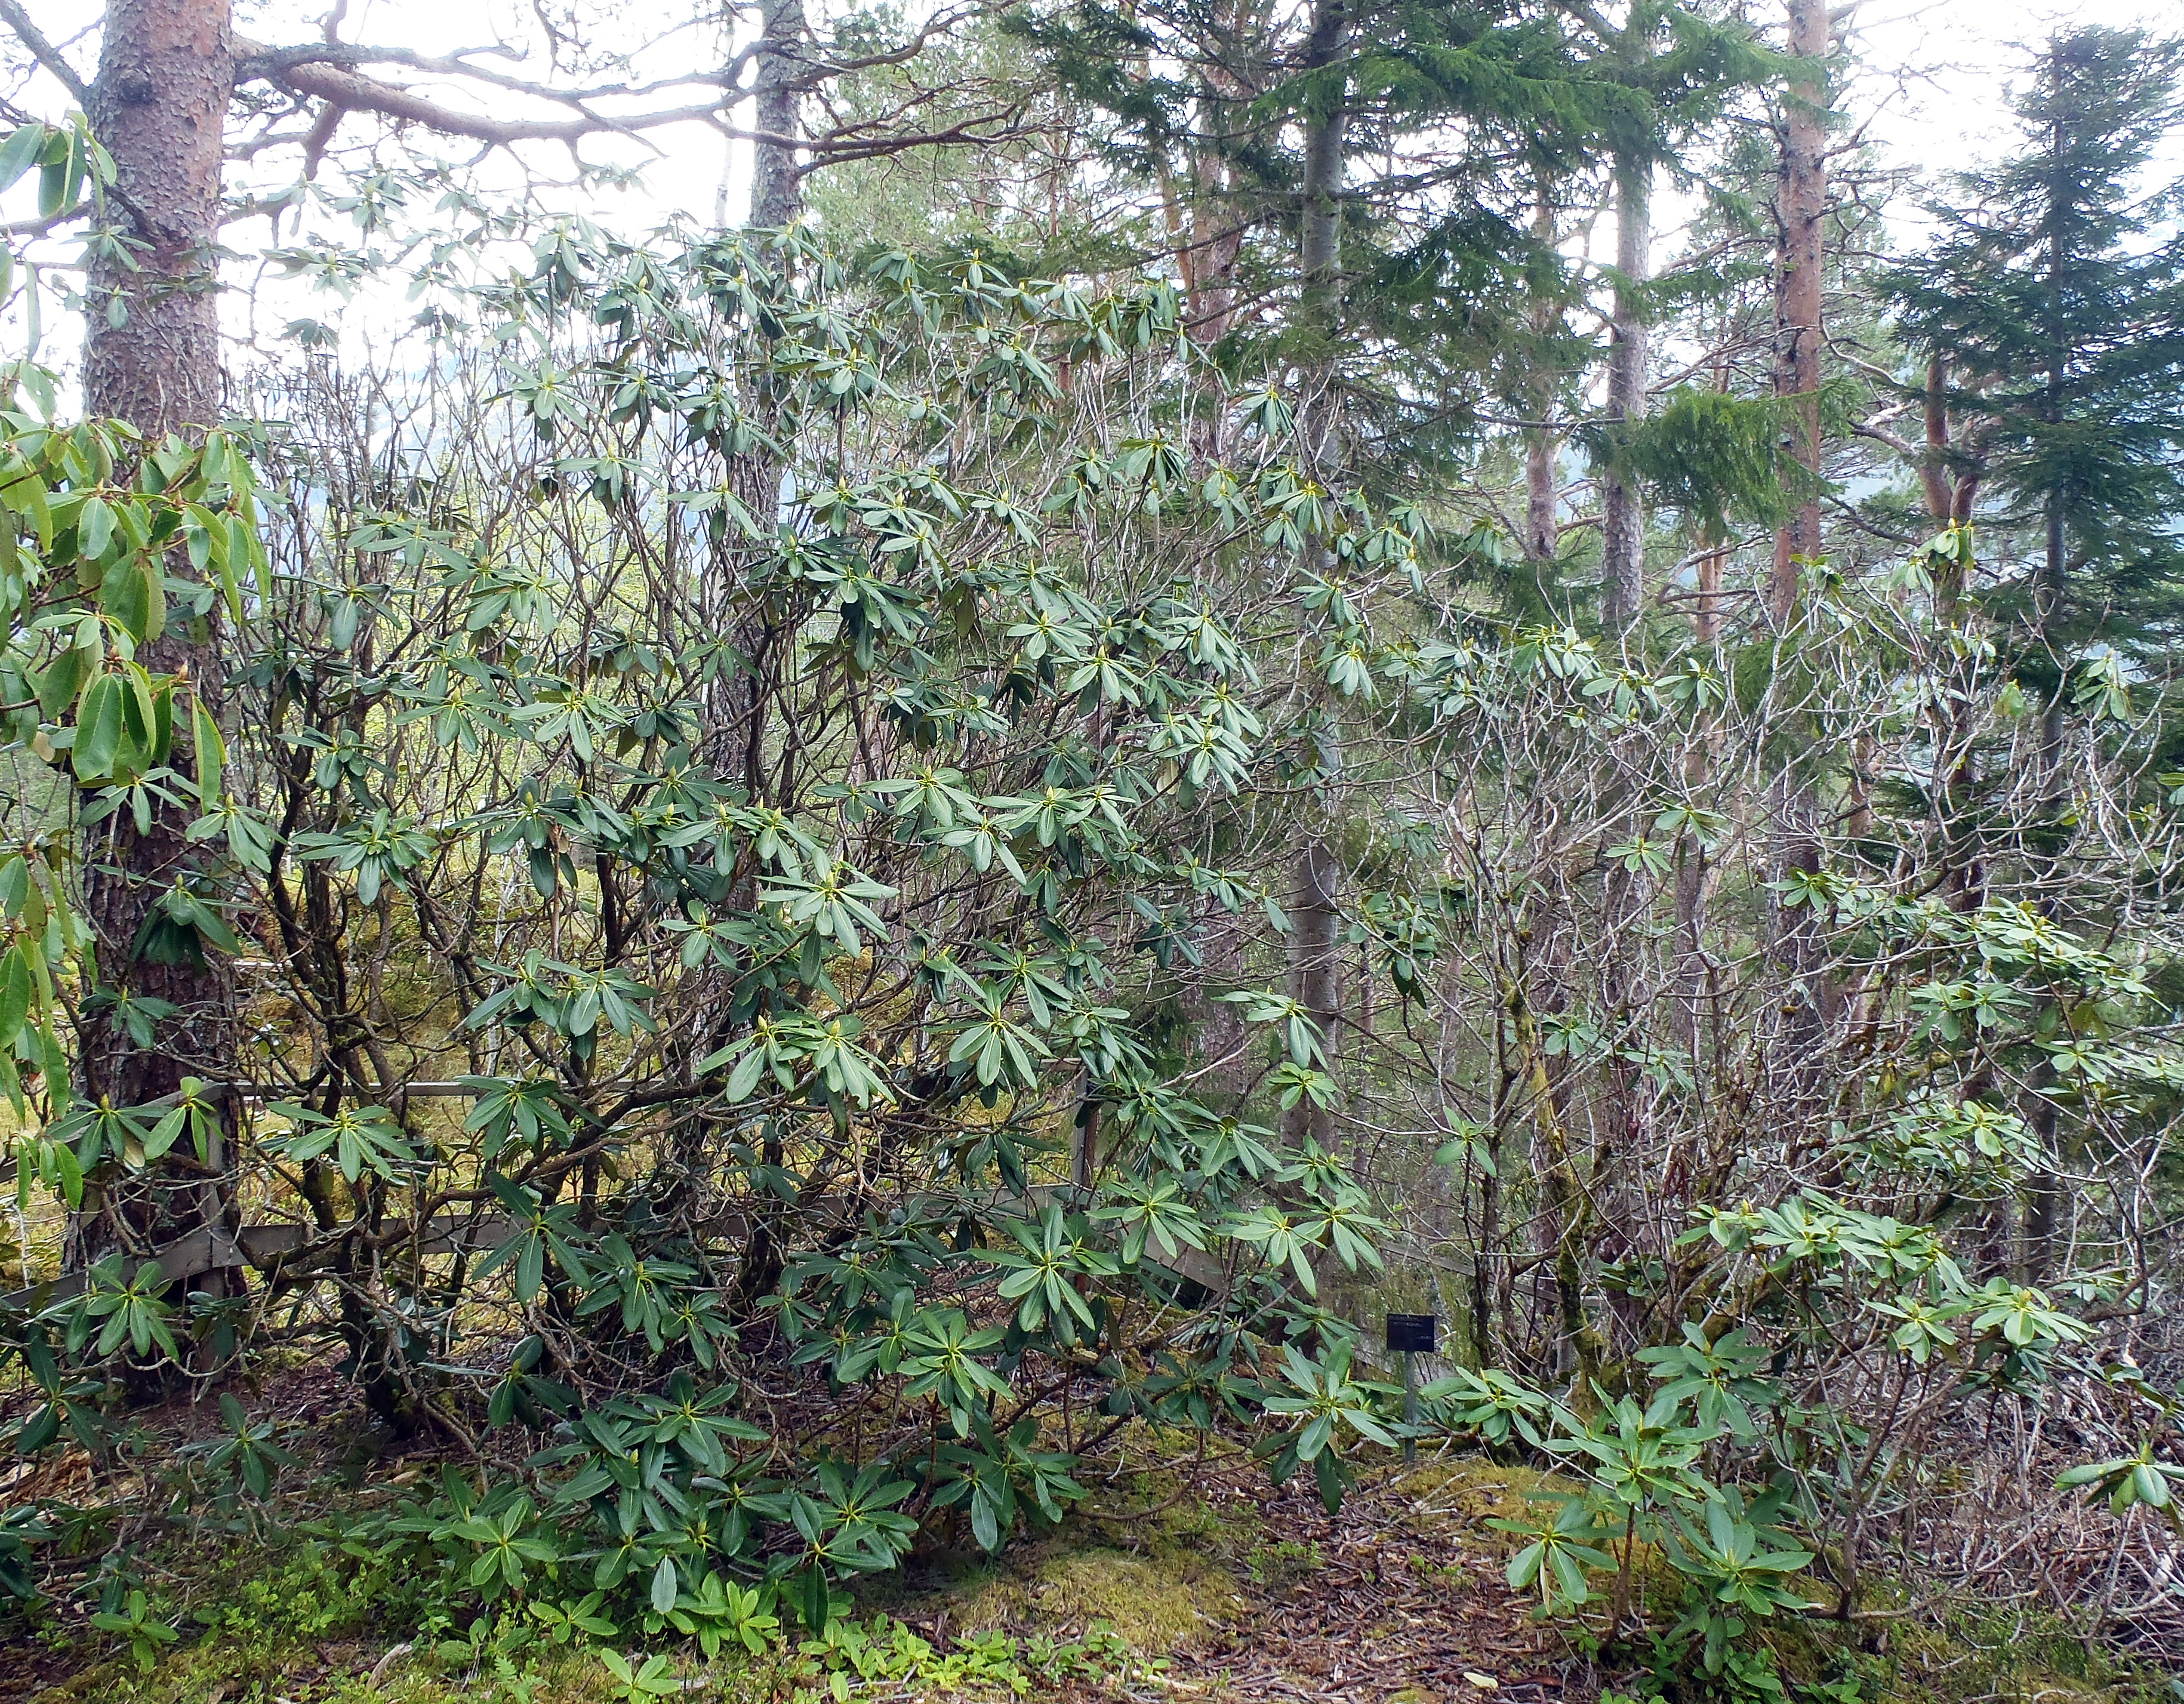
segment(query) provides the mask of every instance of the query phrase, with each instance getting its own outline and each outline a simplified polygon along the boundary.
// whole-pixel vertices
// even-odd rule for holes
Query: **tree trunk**
[[[1526,517],[1523,545],[1527,560],[1537,567],[1553,563],[1559,549],[1558,489],[1557,466],[1557,444],[1552,433],[1542,427],[1529,429],[1525,433]]]
[[[220,417],[221,389],[214,248],[221,203],[224,121],[233,90],[235,61],[228,0],[114,0],[108,8],[90,121],[116,167],[118,198],[137,223],[126,264],[96,248],[88,276],[84,393],[89,415],[127,421],[152,440],[201,431]],[[186,1074],[226,1085],[235,1073],[232,977],[217,955],[169,965],[138,957],[145,917],[161,897],[199,866],[183,838],[192,810],[156,807],[147,833],[124,810],[85,836],[85,909],[96,934],[97,977],[105,988],[169,1001],[176,1009],[146,1049],[96,1019],[82,1033],[81,1068],[86,1093],[120,1105],[137,1105],[174,1092]],[[89,1260],[116,1249],[144,1254],[184,1232],[220,1222],[226,1210],[228,1156],[215,1152],[201,1170],[186,1143],[164,1167],[108,1190],[95,1216],[87,1210],[73,1239],[76,1257]],[[209,700],[217,697],[223,670],[211,626],[176,619],[163,635],[137,650],[137,660],[155,675],[185,676]],[[173,766],[187,776],[194,769],[178,714]],[[220,1289],[219,1278],[189,1287]]]
[[[132,233],[149,246],[124,264],[105,248],[96,249],[88,285],[90,329],[84,370],[86,405],[92,415],[121,419],[152,435],[212,423],[219,414],[221,388],[213,254],[220,203],[224,118],[233,89],[233,53],[227,0],[114,0],[108,11],[91,117],[96,135],[114,160],[118,187],[148,226]]]
[[[1796,457],[1816,475],[1822,463],[1819,403],[1823,328],[1823,243],[1827,198],[1825,143],[1829,97],[1825,64],[1830,47],[1830,21],[1825,0],[1788,0],[1788,46],[1796,63],[1786,91],[1774,312],[1775,394],[1792,402]],[[1791,1102],[1813,1115],[1822,1084],[1820,1057],[1831,1015],[1820,921],[1811,905],[1787,906],[1778,899],[1771,906],[1770,933],[1775,961],[1791,980],[1782,1003],[1780,1041]],[[1794,735],[1772,785],[1774,879],[1819,871],[1821,803],[1811,777],[1801,772]],[[1817,498],[1804,503],[1776,535],[1767,604],[1778,631],[1787,631],[1796,620],[1802,563],[1819,557],[1823,543]]]
[[[1796,399],[1796,457],[1816,475],[1822,466],[1819,407],[1824,303],[1823,244],[1827,203],[1826,126],[1829,97],[1825,63],[1830,50],[1830,22],[1825,0],[1788,0],[1788,47],[1797,63],[1786,93],[1779,214],[1780,228],[1775,310],[1775,394]],[[1800,506],[1789,525],[1777,531],[1768,602],[1777,625],[1787,623],[1795,607],[1802,560],[1818,558],[1822,549],[1820,510],[1816,496]]]
[[[1532,1158],[1540,1178],[1545,1210],[1539,1217],[1538,1229],[1552,1284],[1556,1319],[1554,1371],[1568,1382],[1568,1400],[1581,1415],[1592,1413],[1598,1405],[1594,1389],[1607,1349],[1589,1311],[1585,1294],[1586,1270],[1596,1228],[1591,1195],[1584,1183],[1547,1064],[1537,1016],[1529,999],[1520,945],[1518,968],[1503,973],[1502,993],[1524,1098],[1534,1125]]]
[[[1300,244],[1301,311],[1318,367],[1302,403],[1300,424],[1313,474],[1323,485],[1331,478],[1339,454],[1332,351],[1340,320],[1340,192],[1344,171],[1345,103],[1338,97],[1329,110],[1312,115],[1306,128]],[[1340,870],[1334,850],[1323,833],[1307,834],[1295,855],[1289,958],[1290,988],[1320,1029],[1330,1068],[1337,1057],[1341,1040],[1338,928]],[[1306,70],[1333,64],[1342,51],[1350,24],[1343,0],[1316,0],[1304,59]],[[1286,1122],[1291,1140],[1308,1135],[1326,1145],[1332,1120],[1307,1099],[1301,1101]]]
[[[2062,1210],[2062,1187],[2059,1174],[2060,1116],[2055,1095],[2059,1085],[2053,1061],[2043,1055],[2031,1075],[2031,1126],[2040,1152],[2022,1187],[2021,1238],[2015,1264],[2022,1281],[2038,1284],[2052,1267]],[[2036,821],[2043,842],[2036,866],[2046,861],[2034,903],[2041,916],[2053,920],[2062,914],[2059,846],[2066,833],[2061,824],[2069,799],[2062,773],[2067,670],[2059,670],[2042,715],[2039,756],[2042,789]],[[2045,558],[2040,571],[2035,610],[2042,647],[2053,645],[2047,629],[2059,602],[2066,563],[2066,537],[2060,495],[2051,492],[2047,504]],[[2050,374],[2049,424],[2059,422],[2059,369]],[[2067,1037],[2072,1028],[2065,1018],[2058,1033]],[[2044,995],[2038,1004],[2043,1012],[2054,1003]]]
[[[1612,426],[1635,426],[1646,415],[1648,337],[1640,293],[1649,267],[1649,171],[1644,164],[1621,162],[1616,173],[1618,277],[1613,296],[1607,415]],[[1611,468],[1604,491],[1602,621],[1608,633],[1619,633],[1635,621],[1642,608],[1644,512],[1638,487],[1624,473]]]
[[[2035,589],[2036,646],[2059,663],[2041,723],[2041,862],[2047,862],[2035,903],[2042,917],[2055,919],[2061,912],[2060,851],[2068,795],[2062,775],[2064,710],[2070,679],[2053,627],[2062,612],[2069,560],[2065,489],[2054,486],[2046,493],[2043,555]],[[2034,1075],[2031,1128],[2038,1140],[2041,1157],[2025,1183],[2020,1272],[2025,1281],[2038,1283],[2052,1264],[2060,1213],[2059,1112],[2054,1096],[2056,1067],[2044,1058]],[[2064,268],[2064,218],[2049,220],[2046,388],[2041,413],[2051,432],[2062,425],[2068,349],[2062,296]],[[2051,131],[2051,162],[2056,181],[2064,181],[2066,169],[2064,121],[2059,109]],[[2051,42],[2050,83],[2059,94],[2064,86],[2060,43]]]
[[[1535,348],[1530,387],[1535,423],[1524,432],[1526,507],[1523,545],[1527,560],[1539,571],[1557,560],[1559,546],[1558,437],[1549,425],[1557,401],[1557,376],[1546,353],[1560,306],[1546,288],[1535,287],[1529,317]],[[1552,251],[1556,239],[1556,206],[1551,181],[1543,171],[1537,174],[1534,237],[1543,250]]]
[[[1673,948],[1677,963],[1677,989],[1671,1025],[1678,1051],[1698,1072],[1703,1054],[1697,1043],[1711,976],[1704,946],[1705,911],[1711,871],[1711,859],[1696,835],[1686,829],[1678,834]],[[1695,641],[1709,650],[1719,642],[1722,624],[1719,611],[1723,573],[1728,554],[1727,545],[1711,535],[1702,537],[1691,620]],[[1711,714],[1702,712],[1696,717],[1683,765],[1685,782],[1693,799],[1699,797],[1712,772],[1718,737]]]
[[[754,164],[749,225],[761,231],[784,230],[799,220],[804,209],[803,175],[796,156],[802,139],[807,20],[802,0],[765,0],[755,62]],[[718,764],[757,800],[767,798],[766,724],[769,696],[779,680],[781,634],[761,608],[747,607],[738,600],[746,567],[741,549],[716,560],[708,596],[721,632],[729,633],[749,665],[722,676],[709,708]],[[769,1202],[755,1211],[738,1264],[733,1300],[738,1319],[752,1323],[784,1267],[789,1206]],[[729,483],[762,524],[777,521],[783,505],[783,462],[771,449],[760,446],[730,459]],[[780,402],[770,376],[755,381],[751,406],[771,439],[780,421]],[[708,1164],[705,1128],[694,1126],[679,1161],[686,1173],[700,1176]],[[740,910],[755,904],[755,871],[739,877],[728,903]],[[770,1122],[761,1159],[767,1166],[781,1164],[778,1135]],[[778,256],[783,269],[793,265],[793,252]]]
[[[795,221],[804,207],[802,177],[796,155],[803,134],[801,105],[805,75],[802,55],[808,26],[803,0],[766,0],[761,14],[761,31],[755,63],[755,130],[762,139],[755,143],[749,224],[762,229],[781,229]]]
[[[1329,336],[1337,329],[1340,196],[1344,175],[1346,107],[1339,97],[1329,110],[1310,116],[1305,131],[1300,260],[1306,313],[1320,333]],[[1323,69],[1336,61],[1346,44],[1350,23],[1344,0],[1316,0],[1302,66],[1307,71]]]
[[[1341,1018],[1339,929],[1340,866],[1323,834],[1306,834],[1297,851],[1294,867],[1289,949],[1290,994],[1312,1017],[1323,1037],[1330,1067],[1340,1052]],[[1288,1123],[1292,1140],[1309,1136],[1327,1147],[1331,1132],[1330,1115],[1306,1097],[1292,1111]]]

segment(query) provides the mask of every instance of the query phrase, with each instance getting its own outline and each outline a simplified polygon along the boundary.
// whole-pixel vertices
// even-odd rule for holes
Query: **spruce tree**
[[[2164,645],[2184,612],[2184,553],[2170,524],[2184,499],[2184,248],[2172,221],[2182,182],[2147,182],[2148,169],[2165,128],[2177,118],[2184,42],[2154,40],[2143,31],[2084,27],[2057,34],[2029,67],[2031,81],[2013,99],[2021,145],[1999,165],[1958,177],[1952,203],[1934,207],[1941,237],[1889,280],[1905,342],[1941,374],[1951,414],[1966,424],[1951,452],[1981,483],[1984,551],[2007,576],[2000,604],[2020,623],[2025,684],[2053,695],[2073,659],[2097,643],[2143,654]]]
[[[2030,81],[2013,98],[2020,146],[1997,167],[1958,176],[1957,204],[1936,208],[1941,238],[1890,280],[1904,338],[1923,368],[1930,421],[1938,398],[1960,426],[1929,450],[1959,488],[1968,477],[1983,495],[1973,514],[2001,580],[1987,600],[2010,635],[2006,661],[2042,711],[2036,749],[2034,831],[2022,841],[2042,915],[2058,917],[2074,904],[2064,855],[2075,832],[2064,775],[2064,714],[2076,675],[2104,649],[2146,660],[2166,649],[2184,613],[2184,554],[2173,529],[2184,493],[2184,245],[2171,217],[2181,184],[2148,183],[2148,169],[2165,130],[2177,117],[2184,42],[2153,40],[2144,32],[2084,27],[2056,34],[2029,66]],[[2062,1212],[2060,1084],[2052,1064],[2040,1062],[2026,1081],[2029,1121],[2048,1156],[2024,1184],[2017,1267],[2034,1280],[2050,1267]],[[1952,833],[1970,847],[1992,836],[1970,833],[1953,794],[1942,800]],[[1966,899],[1978,893],[1984,852],[1967,866]],[[2068,1021],[2050,1005],[2042,1022],[2065,1034]]]

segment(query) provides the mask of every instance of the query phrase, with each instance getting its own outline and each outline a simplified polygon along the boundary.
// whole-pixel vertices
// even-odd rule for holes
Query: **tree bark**
[[[1827,190],[1825,143],[1830,97],[1825,66],[1830,36],[1826,0],[1787,0],[1789,48],[1795,62],[1785,99],[1774,320],[1774,393],[1792,404],[1796,459],[1817,476],[1822,465],[1819,409],[1824,301],[1823,268]],[[1820,1056],[1831,1016],[1819,920],[1811,905],[1791,907],[1775,900],[1769,927],[1776,962],[1791,980],[1782,1005],[1781,1043],[1791,1100],[1810,1111],[1821,1085]],[[1773,785],[1775,879],[1819,871],[1820,802],[1810,777],[1800,772],[1794,735]],[[1776,535],[1767,604],[1779,632],[1796,620],[1803,562],[1819,558],[1824,544],[1817,497],[1803,503]]]
[[[1345,167],[1346,104],[1338,98],[1329,111],[1311,115],[1305,129],[1300,258],[1307,315],[1319,321],[1317,330],[1332,335],[1339,315],[1334,297],[1339,278],[1340,198]],[[1345,0],[1316,0],[1302,65],[1307,72],[1334,64],[1345,47],[1350,23]]]
[[[87,277],[85,401],[90,415],[126,421],[155,443],[170,433],[195,434],[218,420],[222,402],[214,246],[221,204],[224,121],[234,87],[235,53],[228,0],[112,0],[89,114],[95,135],[114,159],[121,202],[137,223],[127,263],[97,248]],[[214,953],[195,962],[154,964],[138,954],[148,912],[198,864],[183,837],[193,811],[156,806],[147,833],[124,810],[87,833],[83,845],[85,910],[96,934],[96,974],[104,988],[168,1001],[176,1009],[145,1049],[95,1018],[81,1035],[81,1070],[86,1094],[135,1106],[174,1092],[186,1074],[226,1085],[235,1074],[234,991],[229,966]],[[214,1153],[201,1172],[185,1146],[166,1167],[112,1189],[73,1238],[78,1258],[92,1259],[117,1248],[141,1253],[226,1214],[227,1156]],[[212,626],[176,618],[162,636],[137,649],[137,660],[155,675],[183,676],[209,699],[216,697],[223,670]],[[192,774],[183,716],[176,716],[174,768]]]
[[[1611,426],[1635,426],[1645,418],[1647,404],[1648,336],[1640,294],[1649,268],[1649,171],[1643,164],[1620,162],[1616,175],[1618,277],[1613,296],[1607,413]],[[1642,608],[1644,512],[1640,491],[1627,474],[1611,467],[1604,491],[1602,621],[1609,633],[1618,633],[1635,621]]]
[[[1559,550],[1559,438],[1548,424],[1556,406],[1557,374],[1546,353],[1559,311],[1559,303],[1544,286],[1535,285],[1529,317],[1535,348],[1530,379],[1531,404],[1537,423],[1524,431],[1526,509],[1523,545],[1526,557],[1537,571],[1554,562]],[[1533,235],[1543,250],[1552,251],[1556,239],[1556,207],[1552,183],[1545,172],[1537,174]]]
[[[1339,454],[1332,351],[1340,318],[1340,192],[1344,170],[1345,103],[1338,98],[1329,110],[1311,115],[1306,125],[1300,240],[1301,311],[1317,366],[1301,409],[1300,425],[1312,472],[1323,485],[1332,477]],[[1307,833],[1295,855],[1288,974],[1291,992],[1318,1026],[1331,1069],[1341,1044],[1338,932],[1340,871],[1334,850],[1324,832]],[[1344,47],[1350,24],[1344,0],[1316,0],[1304,58],[1305,69],[1318,70],[1334,63]],[[1310,1137],[1326,1145],[1331,1126],[1329,1115],[1306,1099],[1301,1101],[1286,1122],[1291,1140]]]
[[[1782,156],[1774,328],[1776,396],[1794,399],[1797,459],[1818,475],[1822,465],[1819,406],[1824,307],[1824,235],[1827,207],[1826,126],[1829,97],[1825,63],[1830,52],[1830,20],[1825,0],[1788,0],[1788,47],[1796,64],[1786,93]],[[1769,610],[1778,625],[1787,623],[1795,607],[1802,560],[1815,560],[1822,550],[1820,508],[1816,496],[1799,506],[1789,524],[1777,531],[1769,598]]]
[[[1524,549],[1527,560],[1538,567],[1554,562],[1559,549],[1558,489],[1557,470],[1557,443],[1553,435],[1543,427],[1525,432],[1526,510]]]
[[[761,136],[783,138],[780,141],[760,140],[755,146],[750,224],[762,229],[784,229],[800,215],[804,204],[802,176],[794,140],[803,137],[801,104],[806,74],[802,54],[808,26],[803,0],[766,0],[761,13],[761,31],[755,64],[755,130]]]
[[[2068,795],[2062,774],[2068,669],[2060,654],[2054,626],[2062,615],[2068,570],[2068,528],[2064,488],[2051,486],[2044,499],[2044,553],[2037,574],[2034,594],[2035,645],[2056,660],[2055,677],[2042,716],[2040,828],[2044,842],[2037,864],[2046,864],[2035,903],[2043,918],[2059,917],[2063,882],[2059,856]],[[2044,1058],[2034,1075],[2031,1126],[2039,1143],[2040,1159],[2025,1182],[2019,1270],[2025,1281],[2038,1283],[2052,1264],[2061,1211],[2059,1145],[2061,1134],[2053,1062]],[[2065,261],[2064,209],[2053,209],[2048,220],[2045,388],[2042,419],[2052,432],[2062,424],[2069,349],[2063,296]],[[2065,124],[2061,109],[2064,77],[2061,42],[2051,40],[2048,76],[2057,109],[2050,132],[2052,181],[2067,181]]]

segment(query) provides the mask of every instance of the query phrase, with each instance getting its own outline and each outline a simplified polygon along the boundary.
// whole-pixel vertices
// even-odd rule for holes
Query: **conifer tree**
[[[2184,42],[2153,40],[2144,32],[2087,27],[2056,34],[2030,66],[2031,81],[2013,101],[2021,146],[1999,165],[1955,179],[1953,204],[1934,207],[1942,238],[1890,280],[1906,341],[1923,361],[1931,459],[1958,464],[1926,469],[1980,492],[2003,582],[1994,599],[2016,638],[2007,661],[2040,710],[2037,827],[2025,850],[2047,878],[2038,902],[2044,916],[2059,916],[2070,901],[2059,860],[2070,835],[2061,746],[2074,674],[2104,649],[2143,657],[2164,649],[2184,607],[2184,555],[2172,529],[2184,493],[2184,242],[2165,222],[2179,185],[2145,181],[2158,143],[2178,115]],[[2025,1183],[2019,1267],[2036,1279],[2050,1266],[2061,1210],[2056,1073],[2042,1066],[2027,1084],[2031,1122],[2049,1159]],[[1967,429],[1936,443],[1930,421],[1953,417]]]
[[[1969,427],[1975,469],[1986,501],[1978,516],[1999,566],[2015,569],[2008,588],[2029,645],[2018,663],[2027,686],[2053,691],[2070,659],[2094,642],[2137,650],[2160,644],[2177,619],[2184,552],[2167,523],[2184,503],[2184,242],[2162,224],[2183,182],[2147,183],[2147,170],[2164,130],[2178,118],[2184,42],[2158,42],[2142,31],[2086,27],[2056,35],[2030,67],[2032,79],[2013,102],[2021,146],[1999,165],[1957,178],[1950,202],[1933,207],[1942,237],[1889,280],[1906,342],[1933,365],[1950,414]]]

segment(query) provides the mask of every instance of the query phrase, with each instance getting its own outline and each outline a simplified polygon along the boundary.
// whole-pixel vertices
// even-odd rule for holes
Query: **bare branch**
[[[88,85],[36,27],[18,0],[0,0],[0,18],[33,57],[64,85],[80,106],[88,108],[92,98]]]
[[[86,198],[50,215],[20,220],[0,226],[0,236],[14,237],[42,237],[95,211],[94,203]]]
[[[723,66],[639,85],[604,84],[581,88],[562,88],[497,71],[475,62],[482,55],[508,56],[504,48],[484,47],[462,50],[452,55],[428,56],[408,49],[321,42],[276,47],[238,39],[238,81],[260,79],[286,85],[294,82],[289,73],[309,67],[329,67],[360,75],[373,66],[390,66],[474,82],[572,108],[596,100],[617,97],[640,98],[669,89],[694,86],[734,88],[752,54],[748,47]]]
[[[807,152],[812,158],[806,172],[822,164],[866,159],[924,146],[994,144],[1012,135],[1022,110],[1013,105],[981,113],[942,129],[905,134],[884,132],[871,120],[810,137],[730,125],[720,115],[738,93],[733,81],[749,57],[746,52],[722,70],[637,88],[605,87],[579,91],[556,90],[486,70],[460,56],[432,59],[404,51],[323,42],[276,48],[238,39],[238,79],[266,81],[299,97],[326,103],[305,141],[315,157],[326,145],[340,114],[362,112],[499,148],[538,140],[572,145],[590,136],[616,133],[629,135],[683,122],[702,122],[728,138]],[[354,66],[382,63],[483,83],[571,109],[569,118],[503,119],[462,110],[416,91],[366,75]],[[707,102],[624,116],[598,114],[591,102],[691,84],[722,88],[722,95]]]
[[[727,136],[781,146],[794,146],[814,153],[815,158],[800,170],[800,176],[826,165],[884,156],[918,148],[972,144],[994,145],[1019,133],[1016,127],[1022,109],[1011,108],[968,119],[946,130],[911,134],[861,135],[839,131],[826,136],[800,139],[722,127]]]
[[[939,14],[927,22],[915,36],[894,48],[850,58],[836,60],[812,59],[812,81],[905,63],[919,55],[932,41],[965,20],[989,14],[995,8],[982,4]]]
[[[1919,459],[1919,453],[1908,441],[1874,423],[1862,423],[1853,426],[1852,430],[1855,436],[1882,443],[1906,460],[1914,463]]]
[[[605,117],[585,110],[579,97],[551,95],[559,103],[576,108],[577,115],[566,119],[497,119],[448,106],[409,88],[385,82],[325,62],[328,48],[302,49],[315,58],[292,60],[248,43],[237,42],[248,56],[237,75],[264,79],[300,97],[321,100],[338,113],[364,112],[501,148],[527,141],[549,141],[571,144],[593,136],[613,133],[630,134],[686,121],[716,122],[721,103],[718,100],[621,118]],[[463,67],[458,74],[495,81],[473,68]]]

